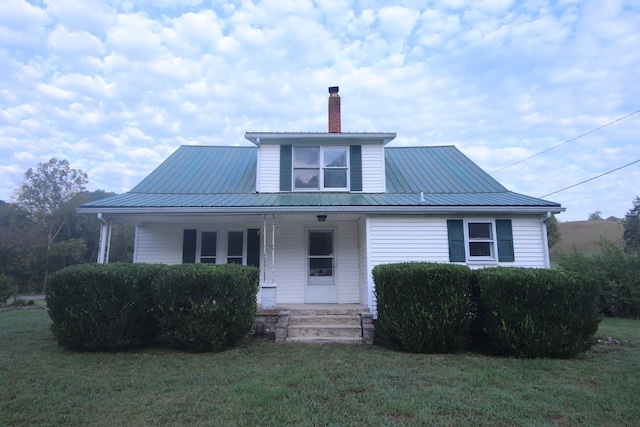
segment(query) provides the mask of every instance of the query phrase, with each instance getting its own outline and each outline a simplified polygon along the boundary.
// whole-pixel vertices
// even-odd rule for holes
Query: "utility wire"
[[[613,121],[597,128],[589,131],[576,137],[551,147],[547,149],[535,154],[518,161],[496,170],[489,174],[493,174],[501,171],[521,163],[550,151],[554,149],[569,143],[590,134],[600,130],[606,127],[616,123],[629,117],[635,114],[640,113],[640,109],[635,111]]]
[[[612,173],[619,170],[640,162],[640,159],[637,160],[632,162],[599,175],[580,182],[576,184],[569,186],[553,192],[552,192],[539,197],[542,198],[555,194],[591,181]]]

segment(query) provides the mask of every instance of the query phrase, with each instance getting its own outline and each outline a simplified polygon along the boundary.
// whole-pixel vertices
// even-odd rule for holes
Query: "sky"
[[[392,146],[454,145],[512,191],[561,203],[566,209],[559,221],[586,220],[590,213],[623,217],[640,193],[640,162],[612,171],[640,159],[640,3],[636,0],[409,0],[392,2],[371,0],[180,0],[1,0],[0,5],[0,200],[11,201],[27,170],[56,157],[89,174],[88,190],[129,191],[181,145],[245,145],[244,132],[327,132],[328,86],[340,86],[343,132],[397,132]],[[545,196],[602,174],[606,174],[579,186]]]

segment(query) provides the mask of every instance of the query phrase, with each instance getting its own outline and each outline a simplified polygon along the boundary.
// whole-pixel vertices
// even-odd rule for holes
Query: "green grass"
[[[58,346],[48,330],[49,319],[45,310],[0,312],[0,425],[94,425],[206,425],[219,426],[318,425],[525,425],[529,426],[562,425],[637,425],[640,418],[640,321],[606,319],[597,335],[624,339],[623,346],[598,346],[577,360],[523,360],[487,357],[475,354],[433,355],[399,353],[375,346],[304,345],[280,345],[260,340],[250,341],[223,353],[191,354],[156,348],[128,353],[73,353]]]

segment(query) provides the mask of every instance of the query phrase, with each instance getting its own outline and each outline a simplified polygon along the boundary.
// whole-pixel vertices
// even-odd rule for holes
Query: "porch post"
[[[109,257],[112,226],[111,218],[108,220],[104,219],[101,213],[98,213],[98,217],[101,221],[100,236],[97,263],[102,264],[108,263]]]

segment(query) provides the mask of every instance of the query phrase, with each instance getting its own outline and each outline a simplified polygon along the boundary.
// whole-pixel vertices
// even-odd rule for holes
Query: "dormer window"
[[[293,146],[293,190],[300,191],[320,190],[331,191],[345,191],[349,190],[349,150],[347,146]]]

